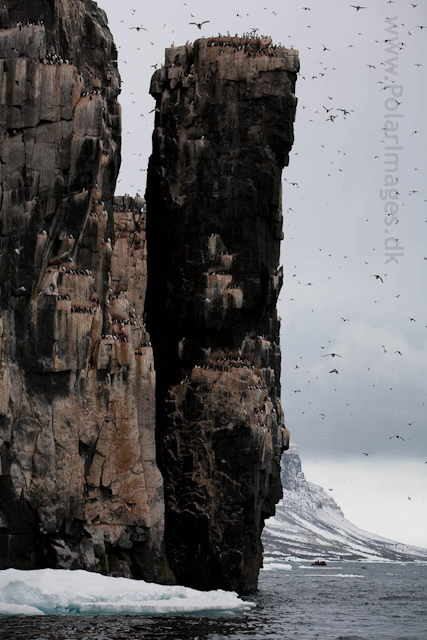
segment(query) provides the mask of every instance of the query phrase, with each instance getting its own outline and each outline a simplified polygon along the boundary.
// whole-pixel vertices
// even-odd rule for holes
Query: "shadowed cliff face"
[[[1,130],[0,177],[0,567],[33,568],[46,566],[85,569],[162,581],[169,576],[163,553],[164,504],[162,479],[155,460],[155,377],[150,339],[143,322],[147,278],[144,199],[112,199],[120,161],[120,108],[117,101],[120,85],[115,59],[117,55],[104,13],[91,0],[11,0],[0,15],[0,126]]]
[[[280,403],[280,347],[276,303],[283,278],[278,259],[282,225],[280,178],[293,141],[294,85],[298,62],[296,52],[273,48],[268,40],[214,39],[167,51],[165,68],[154,74],[151,91],[157,101],[153,151],[148,176],[149,265],[147,259],[145,199],[112,198],[120,160],[120,81],[115,63],[116,52],[104,13],[91,0],[11,0],[0,14],[0,568],[80,568],[162,582],[174,580],[163,553],[165,525],[168,560],[180,583],[198,587],[254,591],[262,559],[261,530],[281,495],[278,461],[289,440]],[[165,483],[166,521],[162,477],[155,460],[158,453]],[[147,310],[153,339],[143,322]],[[151,339],[155,345],[157,384]]]
[[[283,278],[278,259],[282,235],[281,174],[293,141],[293,125],[296,101],[293,91],[299,62],[296,51],[273,48],[267,39],[214,38],[197,40],[195,44],[166,50],[166,66],[154,73],[150,90],[156,101],[156,120],[147,186],[148,269],[150,274],[147,298],[148,325],[152,336],[158,381],[158,458],[165,484],[167,557],[180,583],[199,588],[224,588],[247,592],[255,589],[262,560],[261,530],[281,496],[279,468],[281,453],[289,445],[280,400],[280,329],[275,307]]]

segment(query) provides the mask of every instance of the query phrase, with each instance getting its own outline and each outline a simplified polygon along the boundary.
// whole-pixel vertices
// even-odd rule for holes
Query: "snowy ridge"
[[[312,559],[319,556],[332,559],[353,560],[361,559],[399,561],[427,560],[427,549],[412,546],[395,542],[360,529],[347,520],[333,498],[320,487],[307,481],[302,470],[301,462],[296,445],[291,445],[289,450],[284,455],[282,467],[282,481],[284,497],[276,507],[276,516],[266,521],[263,537],[266,561],[281,556],[295,557],[303,559]]]

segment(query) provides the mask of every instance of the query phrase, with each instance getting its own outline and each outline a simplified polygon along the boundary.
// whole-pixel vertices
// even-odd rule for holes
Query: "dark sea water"
[[[114,616],[102,615],[84,616],[6,617],[0,618],[0,639],[9,640],[186,640],[256,639],[286,640],[291,638],[317,640],[427,640],[427,564],[386,564],[340,563],[336,562],[322,568],[301,568],[303,563],[293,563],[292,571],[265,571],[261,573],[258,593],[247,598],[258,605],[248,613],[211,616],[190,615],[146,617],[140,616]]]

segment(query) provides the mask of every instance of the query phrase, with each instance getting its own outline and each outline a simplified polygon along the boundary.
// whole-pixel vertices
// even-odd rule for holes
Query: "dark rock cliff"
[[[278,250],[282,235],[281,174],[293,141],[294,89],[298,60],[296,52],[273,47],[269,40],[228,38],[195,41],[194,45],[166,50],[166,66],[154,74],[151,92],[158,102],[145,208],[144,198],[113,197],[120,160],[120,86],[115,49],[104,12],[91,0],[10,0],[0,15],[0,568],[79,568],[161,582],[177,581],[196,587],[254,591],[262,558],[261,531],[281,495],[279,462],[289,438],[280,403],[280,346],[276,303],[282,281]]]
[[[0,567],[30,568],[43,567],[81,568],[160,581],[170,579],[163,549],[164,507],[162,479],[155,460],[155,377],[150,339],[143,322],[147,274],[144,200],[112,199],[120,161],[120,109],[117,99],[121,85],[116,62],[117,54],[104,12],[91,0],[10,0],[0,13],[0,422]]]
[[[218,38],[196,40],[195,44],[166,50],[165,66],[152,77],[151,92],[156,100],[156,117],[147,186],[148,271],[147,322],[152,337],[157,376],[157,435],[158,457],[165,484],[167,557],[179,582],[198,588],[224,588],[247,592],[255,589],[262,560],[261,532],[266,518],[274,514],[275,504],[281,498],[280,457],[288,442],[280,399],[280,369],[279,326],[275,307],[283,279],[278,257],[282,235],[281,174],[293,142],[293,125],[296,103],[294,89],[298,64],[297,51],[273,47],[269,39]]]

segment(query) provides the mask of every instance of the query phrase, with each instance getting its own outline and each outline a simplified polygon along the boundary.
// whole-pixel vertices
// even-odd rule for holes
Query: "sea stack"
[[[157,444],[158,462],[165,484],[165,537],[168,562],[179,583],[202,589],[223,588],[245,593],[255,590],[262,561],[261,534],[265,519],[272,515],[281,496],[280,459],[289,442],[280,400],[280,323],[275,309],[283,277],[278,261],[282,236],[281,175],[292,145],[296,101],[294,90],[299,64],[297,51],[274,46],[269,38],[221,37],[198,39],[194,44],[167,49],[164,67],[153,74],[150,92],[156,100],[155,126],[146,193],[147,207],[148,267],[147,322],[152,341],[157,379]]]

